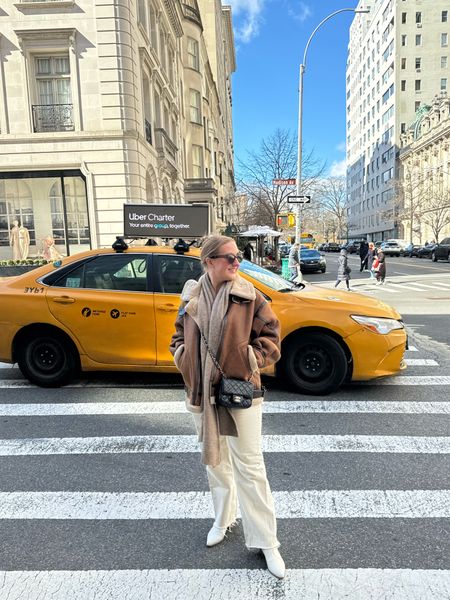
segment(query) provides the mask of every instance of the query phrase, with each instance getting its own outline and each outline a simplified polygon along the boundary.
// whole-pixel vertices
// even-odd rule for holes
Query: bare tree
[[[450,190],[444,186],[443,177],[442,172],[428,179],[427,192],[427,197],[426,210],[423,211],[423,216],[422,220],[431,228],[435,242],[438,242],[442,230],[450,221]]]
[[[277,215],[288,210],[288,196],[294,194],[295,187],[291,185],[273,185],[273,179],[295,179],[297,162],[297,143],[295,135],[285,130],[277,129],[273,134],[262,140],[259,152],[247,152],[247,159],[238,161],[241,173],[240,190],[248,195],[249,201],[249,213],[251,224],[267,225],[277,230]],[[307,194],[313,184],[321,175],[326,165],[320,164],[312,151],[303,156],[302,163],[302,171],[301,194]]]
[[[322,218],[325,232],[325,223],[328,232],[335,238],[342,239],[346,236],[348,216],[348,207],[346,185],[345,178],[331,177],[321,181],[317,189],[316,195],[317,201],[322,213]]]
[[[420,223],[423,212],[428,201],[429,194],[427,182],[422,172],[407,163],[400,171],[399,179],[394,183],[394,199],[393,203],[394,211],[393,217],[401,222],[405,231],[408,231],[408,236],[411,244],[417,227]]]

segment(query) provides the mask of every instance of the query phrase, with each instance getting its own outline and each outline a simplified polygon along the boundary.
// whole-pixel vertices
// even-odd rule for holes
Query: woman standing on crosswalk
[[[170,348],[177,366],[183,376],[187,393],[186,403],[189,411],[193,412],[202,447],[202,461],[206,466],[215,512],[215,521],[207,537],[207,547],[219,544],[236,520],[238,499],[242,517],[246,546],[263,550],[269,572],[282,579],[285,573],[284,562],[278,550],[277,530],[273,499],[267,479],[262,449],[262,411],[263,391],[261,387],[260,369],[276,362],[280,357],[279,323],[269,304],[253,285],[238,274],[240,256],[235,241],[228,237],[213,234],[202,245],[201,258],[205,273],[198,281],[192,280],[186,282]],[[228,378],[252,381],[254,388],[253,401],[249,408],[226,408],[216,403],[216,392],[221,377],[216,362]]]

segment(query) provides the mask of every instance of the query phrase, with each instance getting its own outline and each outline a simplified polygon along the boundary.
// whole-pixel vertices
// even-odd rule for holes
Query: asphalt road
[[[348,385],[330,397],[316,398],[290,393],[278,382],[268,379],[269,395],[264,407],[263,428],[266,464],[277,507],[280,546],[289,571],[285,581],[278,582],[265,571],[262,556],[245,548],[241,521],[218,547],[207,549],[204,542],[213,518],[204,468],[200,463],[193,421],[184,411],[181,378],[157,375],[90,374],[64,389],[46,390],[27,385],[16,368],[0,368],[0,599],[107,600],[198,600],[255,598],[385,600],[450,599],[450,401],[450,349],[449,328],[450,265],[414,259],[389,259],[387,287],[375,287],[356,271],[357,258],[351,257],[354,290],[377,297],[408,310],[402,312],[410,331],[409,369],[397,377],[371,383]],[[328,255],[329,273],[306,278],[332,287],[337,256]]]

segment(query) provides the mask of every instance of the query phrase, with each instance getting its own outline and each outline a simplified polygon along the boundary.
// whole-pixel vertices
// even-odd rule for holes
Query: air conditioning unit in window
[[[421,72],[421,68],[416,68],[416,72]]]
[[[422,28],[422,24],[421,23],[417,23],[417,28]]]

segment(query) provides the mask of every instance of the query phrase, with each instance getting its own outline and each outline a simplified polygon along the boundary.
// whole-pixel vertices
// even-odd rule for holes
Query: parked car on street
[[[300,255],[300,267],[302,273],[308,273],[320,271],[324,274],[326,271],[326,261],[325,257],[321,255],[319,251],[312,249],[302,249]]]
[[[348,253],[351,254],[355,253],[358,254],[361,246],[362,240],[357,240],[359,241],[352,241],[347,244],[346,247]]]
[[[435,248],[437,244],[426,244],[428,245],[421,246],[418,251],[417,254],[418,258],[426,258],[431,259],[432,257],[432,253]]]
[[[403,251],[403,255],[409,257],[416,257],[418,256],[418,252],[421,247],[420,245],[410,243],[405,247]]]
[[[169,346],[184,284],[189,279],[198,279],[202,272],[199,250],[192,247],[186,252],[177,253],[171,247],[133,246],[117,252],[110,249],[91,250],[65,258],[60,265],[48,264],[23,275],[0,281],[0,361],[18,364],[25,377],[39,386],[56,387],[68,383],[81,371],[106,371],[177,372]],[[395,374],[402,369],[407,336],[400,314],[385,303],[365,295],[288,281],[276,274],[245,259],[240,266],[241,275],[253,283],[271,304],[281,323],[281,361],[263,371],[267,375],[280,377],[298,391],[309,394],[327,394],[336,390],[345,381],[367,380]],[[236,351],[251,372],[247,349],[238,347]]]
[[[443,260],[450,261],[450,237],[443,239],[440,243],[436,244],[431,253],[431,257],[434,263],[439,260]]]
[[[291,244],[283,244],[279,245],[279,253],[281,258],[284,258],[288,256],[291,248]]]
[[[383,242],[382,241],[381,248],[386,256],[400,256],[400,255],[402,251],[400,246],[397,241],[393,241],[387,240],[389,241]]]
[[[338,243],[334,242],[327,242],[324,247],[324,250],[327,252],[339,252],[341,247]]]

